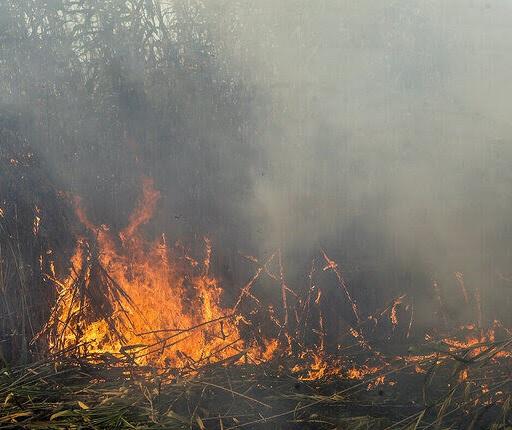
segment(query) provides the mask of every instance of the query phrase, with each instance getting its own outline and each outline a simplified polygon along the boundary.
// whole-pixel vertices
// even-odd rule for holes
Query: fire
[[[116,238],[105,226],[97,227],[89,220],[80,204],[80,199],[76,199],[76,213],[86,228],[96,235],[100,267],[94,263],[90,250],[91,246],[86,239],[81,239],[72,258],[70,275],[62,280],[55,279],[58,289],[58,298],[46,327],[53,327],[49,341],[50,352],[76,351],[89,354],[110,354],[116,357],[125,357],[140,365],[172,366],[192,369],[208,363],[245,359],[254,362],[271,359],[278,347],[277,341],[253,342],[242,338],[239,328],[240,321],[232,310],[221,307],[222,290],[218,280],[210,273],[211,243],[205,238],[205,256],[200,263],[186,255],[181,257],[167,246],[164,237],[152,243],[144,240],[139,228],[150,220],[160,197],[151,180],[145,179],[143,185],[143,195],[128,224]],[[98,296],[97,276],[105,280],[104,297]],[[99,308],[101,312],[92,312],[92,308]]]
[[[35,237],[39,232],[41,219],[41,212],[39,208],[40,207],[35,206],[34,211],[35,213],[33,221],[33,226],[32,230]]]
[[[445,338],[443,341],[449,348],[451,352],[463,351],[467,351],[467,358],[475,358],[490,351],[493,358],[499,358],[510,357],[512,356],[510,352],[499,348],[495,349],[498,345],[494,345],[496,341],[496,329],[502,325],[496,320],[491,328],[478,330],[472,323],[461,328],[469,333],[461,338]]]
[[[376,373],[381,370],[381,367],[374,366],[362,365],[363,366],[353,367],[348,370],[346,376],[350,379],[354,379],[358,380],[362,379],[367,376],[372,375]],[[384,376],[380,376],[376,379],[381,381],[379,383],[384,382]]]
[[[311,351],[308,351],[300,355],[300,359],[311,359],[304,365],[297,364],[291,369],[292,373],[296,374],[298,379],[304,381],[310,381],[339,376],[341,370],[338,365],[329,365],[324,354]]]
[[[88,218],[79,198],[73,198],[77,217],[94,239],[80,238],[70,262],[71,270],[67,276],[58,278],[52,263],[47,276],[57,285],[57,299],[45,328],[50,352],[86,357],[91,360],[127,360],[130,364],[177,368],[192,373],[210,364],[258,364],[272,360],[278,355],[292,364],[288,369],[298,380],[311,381],[339,378],[364,382],[369,390],[383,384],[393,385],[386,377],[392,366],[371,342],[365,326],[378,324],[379,319],[372,315],[364,320],[356,302],[352,297],[339,265],[322,250],[325,271],[334,272],[341,293],[351,306],[356,324],[348,326],[346,333],[353,343],[365,357],[373,357],[362,364],[352,359],[327,353],[324,344],[324,319],[320,306],[323,290],[315,288],[311,273],[307,299],[303,299],[289,287],[285,279],[280,250],[263,262],[252,256],[243,257],[257,266],[256,274],[241,288],[239,296],[231,307],[222,305],[222,288],[219,280],[211,273],[212,244],[208,238],[204,239],[203,255],[199,258],[189,255],[182,244],[170,248],[164,235],[153,241],[144,238],[141,228],[151,220],[160,196],[149,178],[143,182],[141,197],[126,226],[117,235],[104,225],[97,226]],[[426,373],[432,366],[454,358],[465,363],[484,357],[495,359],[512,356],[504,349],[512,343],[495,342],[503,327],[496,321],[491,328],[484,330],[480,324],[469,324],[460,328],[460,333],[435,341],[431,335],[424,336],[427,343],[424,348],[411,346],[407,355],[394,357],[395,361],[419,374]],[[282,317],[270,304],[266,309],[253,290],[259,276],[267,276],[277,284],[282,306]],[[309,312],[309,305],[318,306],[317,339],[313,346],[299,343],[298,324],[305,319],[299,312]],[[279,330],[276,338],[265,338],[257,328],[251,327],[251,313],[241,314],[246,302],[266,311],[270,323]],[[413,308],[406,304],[405,295],[400,295],[379,316],[387,315],[393,331],[400,325],[399,314],[410,309],[407,338],[411,329]],[[434,281],[433,288],[443,316],[444,307],[440,286]],[[33,231],[37,235],[41,220],[41,211],[35,207]],[[458,382],[470,380],[472,375],[467,367],[458,372]],[[456,273],[464,291],[462,274]],[[294,300],[300,305],[294,309]]]
[[[468,378],[468,369],[463,369],[463,370],[459,372],[459,376],[458,378],[459,382],[462,382],[467,380]]]
[[[405,295],[402,295],[394,300],[390,311],[390,319],[392,326],[393,330],[395,330],[399,324],[398,312],[398,308],[403,302]]]

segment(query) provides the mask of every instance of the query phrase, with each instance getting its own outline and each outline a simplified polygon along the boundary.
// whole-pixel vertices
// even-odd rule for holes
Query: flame
[[[325,352],[305,351],[298,357],[305,364],[296,364],[291,368],[292,373],[296,375],[297,379],[304,381],[312,381],[344,377],[350,380],[362,380],[372,375],[372,382],[368,385],[368,389],[374,388],[378,385],[383,384],[385,380],[385,375],[375,375],[384,369],[383,365],[377,366],[364,363],[362,364],[351,363],[342,357],[335,357],[327,355]]]
[[[329,377],[339,376],[340,370],[338,366],[330,366],[326,359],[322,353],[317,353],[310,351],[307,353],[303,353],[300,358],[310,360],[304,365],[296,364],[291,370],[293,374],[298,374],[297,379],[304,381],[310,381],[322,379]]]
[[[361,365],[363,366],[355,366],[351,368],[347,371],[346,376],[350,379],[360,380],[366,377],[366,376],[373,375],[383,369],[381,367],[375,366]],[[384,376],[379,376],[376,380],[378,379],[382,382],[378,382],[380,383],[384,382]]]
[[[398,314],[398,306],[402,304],[403,303],[404,295],[402,295],[394,300],[390,311],[390,319],[392,326],[392,327],[394,331],[397,327],[399,323]]]
[[[308,299],[304,303],[286,283],[280,250],[271,255],[265,262],[249,255],[243,257],[257,266],[256,274],[242,288],[232,307],[222,305],[222,289],[219,280],[211,273],[212,243],[205,237],[203,257],[189,255],[182,244],[170,248],[164,234],[152,242],[145,239],[140,229],[151,220],[160,196],[151,179],[144,179],[142,186],[142,195],[126,226],[116,236],[107,225],[95,225],[88,217],[79,198],[73,198],[77,217],[95,240],[80,238],[70,262],[71,271],[63,279],[56,276],[53,260],[50,261],[48,278],[52,279],[57,287],[57,299],[46,327],[50,352],[76,354],[95,360],[102,358],[125,359],[136,365],[168,366],[193,372],[208,364],[258,364],[272,360],[279,354],[297,359],[290,370],[297,379],[305,381],[339,378],[364,381],[368,390],[383,384],[393,384],[381,372],[391,366],[369,340],[360,311],[347,286],[340,266],[323,251],[324,270],[335,273],[341,291],[351,306],[356,324],[348,327],[347,334],[358,348],[379,361],[367,360],[361,366],[346,357],[327,355],[324,345],[324,319],[320,306],[323,291],[314,285],[311,273]],[[414,355],[414,347],[407,356],[394,357],[418,373],[426,373],[432,363],[439,364],[444,358],[473,359],[485,353],[493,359],[512,356],[494,340],[502,327],[497,321],[489,330],[482,330],[479,295],[475,300],[479,314],[478,323],[461,327],[462,333],[434,342],[432,335],[426,335],[427,347],[423,354]],[[250,337],[246,328],[251,325],[250,314],[241,315],[243,299],[261,308],[263,302],[252,293],[255,282],[265,274],[277,283],[280,291],[283,317],[282,321],[271,305],[267,307],[269,321],[279,329],[278,337],[266,339],[255,329],[259,337]],[[291,332],[301,319],[292,305],[295,298],[306,309],[312,301],[318,308],[318,321],[314,332],[319,336],[315,348],[297,343]],[[399,319],[399,308],[409,310],[403,295],[396,298],[386,310],[393,332],[402,323]],[[433,287],[440,314],[446,324],[441,288],[435,281]],[[41,211],[36,206],[33,227],[34,235],[40,231]],[[458,372],[459,382],[469,380],[468,369]],[[411,304],[407,335],[411,329],[414,309]],[[466,297],[462,274],[457,271],[456,276]],[[293,354],[292,344],[301,347],[302,354]],[[379,319],[369,316],[367,322],[377,325]],[[278,270],[270,269],[273,260]]]
[[[468,369],[466,368],[459,372],[458,380],[459,382],[463,382],[467,380],[468,378]]]
[[[35,237],[39,232],[41,220],[41,211],[39,207],[35,205],[34,210],[35,214],[34,215],[32,232]]]
[[[221,307],[221,288],[218,280],[210,272],[211,242],[205,237],[205,256],[200,264],[187,256],[180,258],[165,244],[165,236],[151,244],[143,238],[140,228],[150,220],[160,195],[154,188],[152,180],[146,179],[143,183],[143,195],[126,228],[121,231],[117,240],[105,226],[97,227],[88,219],[79,199],[75,199],[76,212],[83,225],[96,235],[100,263],[106,272],[105,278],[111,284],[106,294],[106,303],[100,305],[106,315],[87,317],[88,313],[100,300],[93,290],[93,271],[98,270],[91,261],[87,240],[81,239],[71,260],[72,270],[67,278],[55,281],[58,286],[58,298],[48,325],[56,328],[48,343],[52,352],[76,350],[90,354],[106,354],[129,357],[135,364],[169,365],[181,368],[198,366],[231,359],[237,361],[244,357],[254,362],[270,360],[278,348],[277,340],[265,341],[262,346],[241,338],[238,321],[232,310]]]
[[[495,321],[493,326],[485,330],[483,329],[477,330],[476,326],[472,324],[461,327],[469,332],[461,338],[452,338],[448,337],[443,340],[444,344],[448,345],[451,352],[463,351],[467,351],[467,357],[471,359],[487,352],[492,351],[492,346],[496,340],[496,335],[495,331],[500,325],[499,321]],[[498,350],[492,353],[492,357],[497,358],[512,357],[512,354],[506,350]]]

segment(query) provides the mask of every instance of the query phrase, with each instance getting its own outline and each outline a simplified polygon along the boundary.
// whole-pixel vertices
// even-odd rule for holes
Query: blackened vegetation
[[[55,299],[53,286],[46,275],[54,270],[61,270],[67,267],[69,255],[73,247],[73,238],[71,226],[73,216],[69,206],[58,194],[58,189],[52,181],[47,168],[35,151],[22,136],[15,124],[4,124],[0,130],[0,317],[1,349],[5,359],[11,362],[26,362],[29,358],[29,352],[34,348],[30,344],[48,317],[52,304]]]

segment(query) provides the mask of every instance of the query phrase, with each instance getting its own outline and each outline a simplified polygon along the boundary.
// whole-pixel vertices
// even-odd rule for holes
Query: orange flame
[[[244,357],[255,362],[271,359],[277,348],[277,341],[263,342],[263,347],[242,338],[238,325],[240,321],[236,318],[232,309],[224,309],[221,305],[221,288],[217,279],[209,273],[211,253],[211,242],[205,238],[205,257],[200,265],[191,264],[190,259],[175,256],[162,239],[149,244],[140,233],[140,227],[150,220],[155,209],[159,196],[151,180],[145,179],[143,185],[143,196],[129,220],[128,226],[122,230],[117,241],[107,228],[98,228],[89,220],[81,207],[79,199],[75,199],[76,213],[83,224],[91,231],[96,233],[100,264],[106,272],[106,277],[112,284],[107,293],[106,316],[86,317],[88,311],[98,304],[93,288],[91,257],[86,253],[88,242],[83,238],[78,244],[71,261],[72,270],[68,277],[61,281],[56,280],[58,287],[58,298],[48,325],[57,328],[49,343],[50,350],[55,352],[76,349],[89,354],[107,354],[129,357],[136,364],[168,365],[195,368],[205,364],[226,361],[238,361]]]
[[[116,236],[105,225],[97,226],[88,218],[79,198],[74,198],[76,215],[81,222],[95,237],[95,241],[79,240],[70,262],[71,272],[63,279],[58,279],[51,261],[49,277],[57,285],[57,299],[46,327],[50,352],[86,355],[94,360],[100,356],[126,359],[137,365],[171,366],[193,372],[208,364],[262,363],[273,359],[279,352],[292,358],[292,343],[297,346],[288,329],[301,320],[291,306],[297,295],[286,283],[280,250],[263,262],[252,256],[243,256],[258,267],[256,273],[245,285],[231,307],[222,306],[222,289],[219,281],[210,271],[212,248],[209,238],[204,238],[204,258],[193,258],[186,253],[182,245],[170,249],[164,236],[152,242],[145,239],[140,229],[151,220],[160,196],[151,179],[144,179],[142,189],[142,197],[129,219],[128,225]],[[391,365],[382,361],[383,357],[369,342],[357,303],[352,297],[340,267],[322,251],[326,271],[332,271],[336,276],[341,292],[350,303],[357,325],[349,326],[347,333],[361,350],[379,359],[381,365],[375,366],[375,361],[366,361],[363,365],[328,355],[324,347],[324,317],[321,311],[322,290],[314,286],[311,271],[307,307],[312,302],[318,306],[318,325],[315,332],[320,338],[314,349],[301,345],[299,360],[290,370],[299,380],[308,381],[339,377],[351,380],[367,380],[367,388],[372,389],[382,384],[392,384],[381,371]],[[430,346],[423,355],[409,354],[398,358],[417,373],[426,373],[431,362],[439,363],[443,357],[454,357],[463,361],[486,355],[494,359],[512,356],[495,339],[495,331],[501,327],[497,321],[489,330],[481,330],[481,310],[478,289],[475,298],[479,312],[479,323],[462,327],[464,336],[448,337]],[[266,275],[279,284],[283,309],[283,321],[268,307],[269,320],[279,328],[279,335],[273,339],[259,338],[248,338],[246,327],[252,323],[240,311],[244,299],[261,307],[261,301],[252,292],[258,277]],[[403,294],[386,307],[393,332],[399,325],[399,307],[408,311]],[[440,286],[435,281],[432,287],[445,323],[446,319]],[[36,235],[41,223],[40,210],[36,207],[33,230]],[[468,370],[464,369],[457,375],[460,382],[468,380]],[[456,273],[457,277],[466,296],[462,274]],[[277,269],[274,274],[269,268],[272,261],[277,262]],[[407,332],[407,338],[412,326],[413,305]],[[368,321],[377,323],[377,319],[369,316]],[[431,335],[425,338],[430,343]]]

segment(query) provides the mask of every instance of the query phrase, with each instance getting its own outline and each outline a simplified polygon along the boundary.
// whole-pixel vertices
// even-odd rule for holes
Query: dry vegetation
[[[2,407],[0,419],[4,428],[171,428],[224,429],[247,428],[319,428],[332,429],[375,428],[388,429],[483,428],[506,429],[510,427],[510,373],[488,357],[462,363],[454,359],[442,359],[436,364],[432,357],[426,357],[413,364],[427,367],[427,374],[418,374],[411,371],[411,365],[393,363],[383,371],[356,381],[341,377],[304,381],[285,369],[292,357],[258,366],[212,366],[191,378],[179,376],[171,370],[158,372],[154,369],[107,363],[91,365],[88,361],[61,359],[48,360],[21,367],[4,369],[1,378]],[[395,383],[369,389],[383,374]],[[457,380],[461,368],[469,369],[471,377],[464,380]],[[482,380],[487,388],[482,392]]]
[[[140,108],[124,101],[144,99],[129,81],[121,55],[136,56],[146,83],[158,81],[151,89],[156,95],[175,78],[183,83],[226,71],[212,59],[215,51],[206,37],[206,25],[194,2],[176,2],[174,8],[162,10],[158,1],[60,1],[44,2],[24,0],[0,3],[0,15],[6,30],[2,33],[1,92],[18,103],[2,106],[0,129],[0,291],[0,427],[5,428],[47,429],[90,428],[235,429],[239,428],[384,429],[512,428],[512,376],[510,331],[496,323],[487,331],[475,324],[451,333],[439,333],[419,346],[407,338],[410,320],[396,321],[398,308],[406,298],[397,299],[368,317],[359,314],[336,263],[320,253],[319,259],[338,283],[341,296],[353,310],[355,323],[341,336],[343,349],[329,352],[323,343],[321,313],[314,303],[321,297],[309,287],[295,293],[285,285],[281,269],[267,271],[288,299],[276,312],[272,330],[279,347],[269,360],[255,364],[248,359],[247,350],[237,350],[221,360],[192,361],[179,368],[135,365],[128,348],[120,354],[99,353],[74,345],[48,351],[48,336],[61,322],[49,318],[56,299],[56,278],[67,272],[74,245],[83,230],[67,199],[58,193],[61,174],[43,163],[34,149],[51,152],[68,145],[71,153],[93,139],[83,130],[98,130],[99,147],[124,139],[125,133],[157,143],[159,114],[170,113],[169,98],[180,99],[191,88],[179,89],[170,84],[162,98],[154,97],[153,117],[145,130],[132,130],[130,125]],[[94,248],[96,244],[93,237],[88,261],[93,283],[72,286],[92,303],[84,319],[112,321],[111,291],[124,298],[126,293],[109,275]],[[220,87],[196,86],[188,98],[205,97],[204,88],[218,108],[240,97],[238,83],[224,82]],[[78,116],[85,116],[88,127],[69,126]],[[256,267],[262,274],[269,269],[258,263]],[[266,307],[250,310],[259,316]],[[222,111],[227,124],[230,111]],[[175,135],[188,132],[186,127]]]

